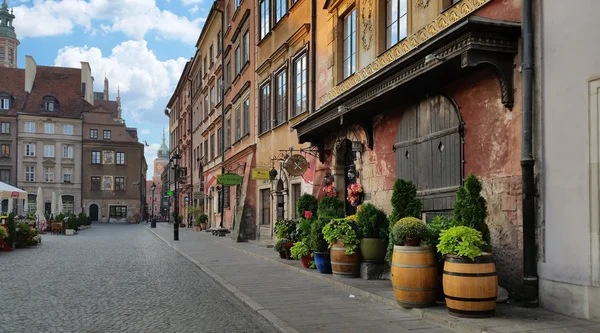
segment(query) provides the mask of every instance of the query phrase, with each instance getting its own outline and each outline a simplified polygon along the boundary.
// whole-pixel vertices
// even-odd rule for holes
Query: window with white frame
[[[215,104],[215,88],[214,86],[210,88],[210,107],[211,113],[214,108]]]
[[[10,108],[10,100],[7,98],[4,98],[0,99],[0,109],[7,110],[11,109]]]
[[[28,157],[34,157],[35,155],[35,144],[33,143],[26,143],[25,146],[25,156]]]
[[[55,157],[55,146],[53,145],[49,145],[45,144],[44,147],[44,157],[52,158]]]
[[[44,181],[47,182],[54,182],[54,168],[52,167],[44,167]]]
[[[90,129],[90,139],[97,139],[98,137],[98,130],[96,129]]]
[[[72,181],[73,169],[71,168],[64,168],[62,169],[63,175],[63,182],[67,183],[71,183]]]
[[[225,146],[226,148],[231,146],[231,117],[228,117],[226,120],[226,125],[224,134]]]
[[[4,134],[10,134],[10,123],[6,122],[2,122],[1,125],[1,133]]]
[[[270,0],[261,0],[259,1],[260,11],[260,39],[264,39],[269,32],[270,28],[270,9],[269,4]]]
[[[73,159],[73,145],[64,145],[63,148],[63,158]]]
[[[125,178],[123,177],[115,177],[114,180],[114,190],[117,191],[125,191],[126,189],[125,182]]]
[[[33,166],[26,166],[25,169],[25,181],[28,182],[34,182],[35,180],[35,167]]]
[[[308,71],[307,66],[307,55],[308,54],[304,53],[294,61],[294,99],[295,103],[291,113],[292,117],[300,114],[306,111],[308,107],[307,88]]]
[[[44,107],[45,111],[54,111],[55,107],[55,103],[52,101],[45,101],[44,103]]]
[[[240,0],[234,0],[234,13],[240,5]]]
[[[270,89],[270,82],[266,82],[266,83],[262,85],[259,89],[259,100],[260,132],[261,134],[271,129],[271,113],[270,104],[271,100]]]
[[[216,100],[217,98],[217,103],[219,103],[221,102],[221,98],[223,86],[222,81],[222,77],[219,77],[217,81],[217,93]]]
[[[356,51],[356,9],[354,9],[344,18],[343,33],[344,38],[343,41],[343,59],[342,63],[343,69],[343,79],[347,78],[354,74],[356,70],[356,60],[357,56]]]
[[[70,125],[68,124],[63,126],[63,134],[66,135],[73,135],[73,129],[74,129],[73,125]]]
[[[386,45],[388,49],[400,41],[407,37],[408,26],[407,21],[407,6],[408,0],[386,0],[386,14],[387,18],[386,22]]]
[[[287,0],[274,0],[274,9],[275,23],[279,22],[287,12]]]
[[[54,134],[54,123],[45,123],[45,127],[44,125],[45,130],[45,134]]]
[[[2,144],[1,146],[0,144],[1,152],[1,157],[10,157],[10,145],[6,144]]]
[[[119,165],[125,165],[125,153],[123,152],[117,152],[116,155],[116,164]]]
[[[111,131],[109,130],[104,130],[103,133],[103,139],[106,140],[110,140],[111,138]]]
[[[25,132],[30,133],[35,133],[35,122],[25,122]]]
[[[243,132],[244,135],[249,134],[250,128],[250,123],[249,125],[250,119],[250,107],[249,102],[250,102],[249,98],[246,98],[243,103],[243,115],[244,119]]]
[[[244,34],[243,39],[243,64],[249,62],[250,48],[249,34],[249,30]]]
[[[241,68],[241,61],[240,46],[238,45],[235,50],[235,73],[236,77],[240,72]]]
[[[4,182],[5,183],[10,184],[10,170],[2,169],[4,170],[0,170],[0,181]]]
[[[241,110],[240,106],[238,106],[235,111],[235,134],[234,138],[236,143],[241,137]]]
[[[287,69],[283,69],[283,70],[276,74],[275,81],[275,115],[276,125],[284,123],[287,119]]]
[[[101,162],[101,152],[99,151],[92,151],[91,158],[91,163],[94,164],[100,164]]]

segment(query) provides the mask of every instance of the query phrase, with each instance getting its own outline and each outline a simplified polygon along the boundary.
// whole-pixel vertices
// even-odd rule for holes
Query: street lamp
[[[154,208],[155,194],[156,184],[153,182],[151,186],[152,197],[152,201],[151,218],[151,228],[156,228],[156,221],[154,217]]]
[[[171,161],[173,164],[175,187],[174,195],[175,201],[175,210],[174,233],[174,241],[179,241],[179,216],[178,187],[179,169],[178,162],[181,156],[177,153],[172,156]]]

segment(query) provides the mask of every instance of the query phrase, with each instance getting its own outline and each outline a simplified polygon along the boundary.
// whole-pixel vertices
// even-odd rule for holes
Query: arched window
[[[62,208],[62,212],[65,214],[73,214],[74,212],[74,196],[70,195],[63,195],[62,198],[63,207]]]

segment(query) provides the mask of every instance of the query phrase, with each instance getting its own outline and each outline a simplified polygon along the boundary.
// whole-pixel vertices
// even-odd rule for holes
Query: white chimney
[[[35,78],[36,77],[37,65],[34,59],[30,56],[26,56],[25,80],[25,90],[27,93],[31,93]]]

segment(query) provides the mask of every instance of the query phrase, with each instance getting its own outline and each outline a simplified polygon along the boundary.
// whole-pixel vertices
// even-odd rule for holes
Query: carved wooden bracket
[[[484,66],[491,66],[500,82],[502,97],[502,102],[507,108],[512,110],[514,103],[513,61],[513,55],[509,53],[501,54],[500,53],[474,49],[472,50],[467,50],[461,54],[461,68]]]
[[[373,150],[374,144],[374,134],[373,117],[371,116],[367,116],[364,118],[362,118],[358,124],[364,131],[366,135],[367,143],[367,147],[372,150]]]

